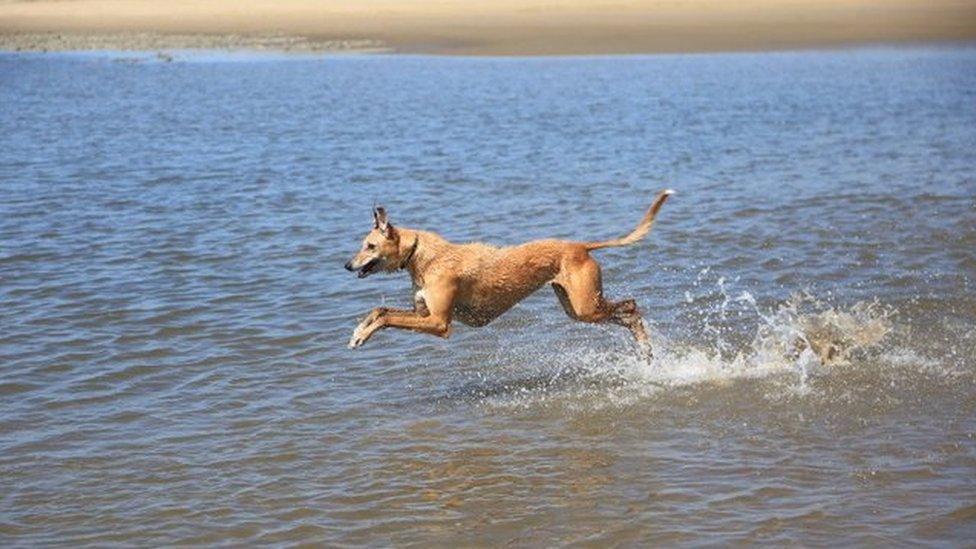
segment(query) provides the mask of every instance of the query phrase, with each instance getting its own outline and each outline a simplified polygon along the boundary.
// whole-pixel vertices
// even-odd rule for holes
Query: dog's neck
[[[402,258],[400,262],[399,270],[403,270],[407,268],[415,253],[419,244],[419,236],[415,235],[412,243],[405,251],[400,245],[399,254]]]
[[[417,268],[420,257],[421,240],[419,231],[402,228],[398,228],[399,236],[399,255],[400,259],[399,270],[405,270],[409,272],[412,278],[416,279]]]
[[[442,248],[449,244],[437,235],[424,231],[399,228],[400,234],[400,256],[403,258],[400,269],[408,271],[414,283],[419,284],[423,282],[423,274]]]

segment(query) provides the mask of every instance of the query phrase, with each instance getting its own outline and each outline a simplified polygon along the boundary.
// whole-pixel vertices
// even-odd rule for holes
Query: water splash
[[[635,370],[651,380],[672,385],[745,378],[763,377],[774,374],[794,374],[799,386],[804,388],[810,375],[826,367],[849,364],[853,356],[878,348],[892,328],[893,311],[876,302],[859,302],[847,309],[831,307],[807,294],[795,294],[768,312],[763,310],[749,292],[742,292],[738,297],[721,303],[718,316],[723,320],[727,317],[727,307],[732,301],[748,305],[757,319],[750,342],[737,346],[726,328],[706,323],[700,331],[715,335],[715,343],[710,346],[692,342],[664,341],[654,361],[642,365]]]
[[[655,356],[650,362],[628,349],[591,349],[580,353],[578,349],[552,357],[545,374],[528,377],[490,383],[490,390],[477,393],[493,406],[527,406],[563,397],[584,401],[587,408],[616,405],[681,387],[710,383],[728,383],[736,380],[777,377],[786,379],[792,392],[801,395],[809,392],[809,378],[833,369],[848,366],[858,359],[878,352],[893,327],[894,310],[876,301],[860,302],[848,307],[833,307],[807,293],[796,293],[784,301],[764,308],[750,292],[742,292],[732,298],[725,279],[720,277],[716,284],[718,299],[712,299],[713,307],[697,316],[699,323],[690,330],[693,336],[683,339],[671,339],[662,334],[654,334]]]

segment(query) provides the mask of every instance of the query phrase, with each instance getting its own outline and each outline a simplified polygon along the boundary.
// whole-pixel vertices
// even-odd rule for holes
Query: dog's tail
[[[637,242],[646,236],[650,231],[656,216],[661,207],[670,195],[674,193],[670,188],[659,193],[635,229],[630,233],[620,238],[605,241],[584,243],[585,248],[589,251],[603,248],[624,246],[632,244]]]

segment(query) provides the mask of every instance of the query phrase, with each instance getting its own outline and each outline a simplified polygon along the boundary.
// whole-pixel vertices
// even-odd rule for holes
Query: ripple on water
[[[501,545],[904,544],[964,545],[972,539],[976,404],[973,198],[975,57],[970,47],[570,59],[338,58],[122,65],[99,57],[0,55],[0,124],[4,129],[0,205],[0,490],[0,537],[9,545],[323,544],[328,545]],[[570,323],[547,288],[482,330],[458,326],[450,340],[383,331],[357,352],[344,348],[352,328],[371,307],[411,305],[404,277],[357,279],[341,268],[370,227],[373,201],[386,205],[395,226],[433,229],[454,240],[513,243],[532,238],[603,239],[629,230],[659,187],[677,187],[649,238],[635,247],[598,252],[608,299],[635,298],[650,323],[657,359],[638,360],[621,329]]]

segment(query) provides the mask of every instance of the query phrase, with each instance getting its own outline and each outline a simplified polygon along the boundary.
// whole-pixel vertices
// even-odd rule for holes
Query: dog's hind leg
[[[634,299],[628,299],[611,304],[613,310],[610,317],[610,321],[628,328],[640,346],[645,349],[649,356],[651,352],[650,341],[643,319],[638,310]]]
[[[634,300],[630,299],[618,302],[610,302],[603,297],[602,280],[599,263],[587,256],[578,260],[567,262],[552,284],[554,290],[564,310],[570,318],[584,322],[595,323],[608,321],[628,328],[640,346],[650,355],[650,341],[643,320],[638,311]]]
[[[591,258],[586,257],[580,261],[567,262],[551,284],[563,308],[569,317],[575,320],[591,323],[603,322],[609,319],[613,310],[610,304],[602,296],[602,279],[599,265]]]

